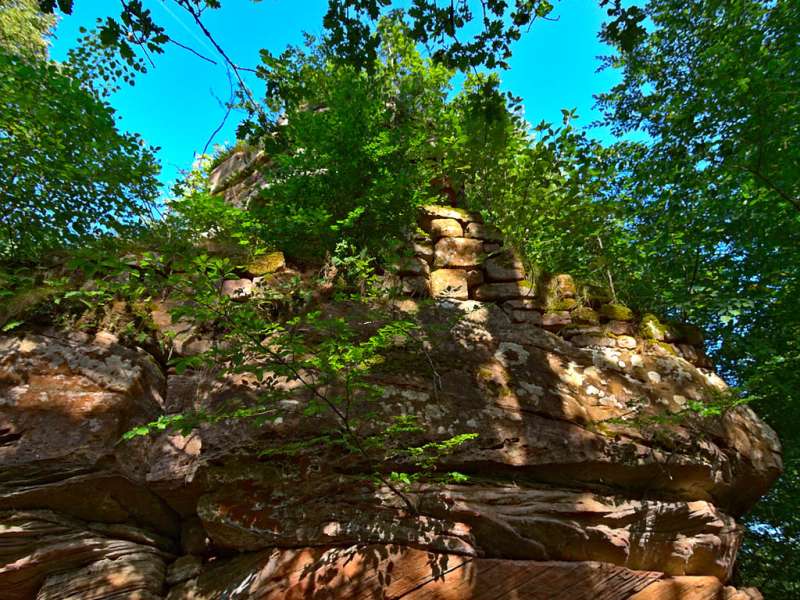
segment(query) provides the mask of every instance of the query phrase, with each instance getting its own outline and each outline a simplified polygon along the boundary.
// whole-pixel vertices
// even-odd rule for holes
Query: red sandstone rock
[[[169,376],[167,386],[158,366],[144,352],[121,347],[113,336],[11,336],[0,339],[0,541],[0,598],[62,600],[84,598],[241,598],[422,598],[663,599],[753,600],[755,592],[725,588],[742,532],[733,520],[765,492],[781,469],[780,447],[773,433],[749,408],[739,407],[718,418],[690,418],[661,427],[657,435],[628,417],[632,409],[645,416],[680,410],[688,403],[714,397],[726,385],[711,372],[700,370],[678,353],[628,335],[630,324],[567,328],[564,339],[531,324],[513,324],[497,303],[443,299],[435,306],[418,306],[421,322],[432,325],[425,361],[416,350],[398,347],[373,377],[384,393],[365,429],[382,427],[382,415],[419,414],[421,430],[407,444],[421,444],[470,431],[480,435],[439,460],[439,469],[473,475],[471,484],[415,487],[406,491],[417,510],[411,513],[395,494],[369,484],[370,466],[337,450],[301,452],[288,461],[254,460],[255,452],[314,436],[332,424],[326,416],[304,417],[302,385],[282,380],[294,408],[259,427],[229,422],[207,425],[185,435],[169,433],[119,445],[120,433],[162,413],[218,406],[225,398],[257,398],[259,384],[243,375],[209,383],[200,372]],[[200,575],[168,590],[163,586],[166,565],[171,563],[181,537],[185,551],[204,555]],[[532,312],[533,299],[515,297],[504,306],[511,312]],[[174,568],[173,583],[195,573],[201,561],[189,558],[191,569]],[[581,337],[611,339],[615,344],[581,347]],[[466,269],[433,271],[461,278],[466,289]],[[404,468],[401,457],[382,464],[388,470]],[[229,551],[245,553],[227,560]]]
[[[453,219],[438,218],[432,220],[430,226],[430,231],[431,237],[435,240],[444,237],[454,237],[458,238],[463,237],[464,233],[463,229],[457,220]]]
[[[484,259],[484,253],[482,241],[474,239],[457,237],[443,237],[435,244],[434,263],[434,268],[473,267],[480,265]]]
[[[467,272],[462,270],[450,269],[437,269],[431,273],[431,292],[434,298],[451,298],[465,300],[469,297]]]

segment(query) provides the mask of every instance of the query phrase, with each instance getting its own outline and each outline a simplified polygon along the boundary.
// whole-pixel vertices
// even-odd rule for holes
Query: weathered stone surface
[[[466,300],[469,296],[467,275],[465,271],[453,269],[439,269],[431,272],[431,293],[434,298],[450,298]]]
[[[234,300],[244,300],[253,295],[253,281],[249,279],[239,279],[237,280],[226,280],[222,282],[221,293],[225,296],[229,297]]]
[[[420,208],[420,220],[429,223],[431,219],[439,218],[454,219],[464,223],[475,222],[482,222],[480,215],[459,208],[440,205],[426,205]]]
[[[433,261],[434,251],[433,243],[429,241],[414,241],[412,246],[415,256],[423,259],[429,264]]]
[[[742,532],[731,517],[721,513],[709,502],[669,502],[632,500],[559,490],[503,485],[489,486],[477,485],[467,487],[451,485],[436,489],[429,488],[419,497],[420,512],[442,519],[466,523],[472,533],[472,542],[482,555],[507,558],[529,558],[579,561],[598,560],[634,569],[656,570],[672,575],[711,574],[723,580],[729,578]]]
[[[486,260],[484,266],[487,276],[490,281],[519,281],[525,279],[525,273],[523,264],[519,258],[510,253],[504,253],[497,256],[492,256]]]
[[[599,335],[577,335],[570,338],[573,344],[580,347],[615,347],[617,344],[615,339],[610,337]]]
[[[450,520],[404,514],[400,511],[389,511],[369,483],[351,478],[329,478],[315,479],[293,478],[289,486],[230,485],[210,495],[203,496],[198,504],[198,513],[207,532],[218,547],[240,550],[257,550],[270,547],[294,547],[310,545],[341,545],[365,543],[398,543],[428,548],[434,551],[475,555],[474,542],[467,525]]]
[[[651,598],[753,600],[751,591],[725,588],[742,533],[734,520],[765,492],[781,469],[780,447],[774,433],[744,406],[712,418],[687,417],[652,428],[638,418],[682,412],[689,401],[704,402],[727,388],[717,375],[697,367],[701,353],[688,343],[641,339],[635,322],[612,320],[604,325],[548,323],[560,336],[537,326],[540,303],[528,282],[482,284],[472,292],[488,302],[467,299],[471,267],[433,270],[430,280],[455,278],[458,297],[411,303],[424,331],[425,347],[397,345],[374,370],[370,380],[384,395],[368,408],[363,434],[380,431],[394,414],[416,414],[420,428],[402,442],[416,447],[472,431],[479,435],[438,458],[437,471],[469,474],[469,484],[412,485],[403,492],[413,508],[389,489],[372,485],[373,462],[334,446],[256,460],[256,454],[313,438],[334,425],[329,415],[304,416],[308,393],[300,383],[282,377],[278,386],[287,394],[282,417],[257,425],[230,421],[206,424],[183,434],[167,432],[119,445],[119,434],[158,415],[223,406],[226,400],[254,401],[264,389],[252,376],[241,374],[216,381],[201,373],[170,374],[165,395],[162,371],[145,353],[120,347],[114,336],[11,336],[0,342],[0,599],[169,598],[486,598]],[[369,330],[375,318],[339,302],[321,308]],[[410,467],[403,454],[379,459],[388,473]],[[164,327],[192,328],[163,319]]]
[[[532,310],[510,310],[510,316],[513,322],[518,323],[527,323],[538,326],[542,325],[542,315],[540,312]]]
[[[678,577],[655,582],[640,592],[632,596],[630,600],[725,600],[723,586],[719,580],[713,577]]]
[[[0,509],[48,508],[81,518],[97,521],[146,523],[159,529],[174,531],[177,526],[172,511],[153,493],[131,479],[143,476],[147,467],[140,444],[119,444],[121,434],[137,425],[153,419],[163,410],[165,380],[154,360],[144,352],[127,349],[117,344],[113,336],[63,335],[52,332],[45,335],[29,334],[19,337],[0,337],[0,431],[4,432],[4,441],[0,446]]]
[[[407,276],[402,278],[402,292],[407,295],[418,297],[426,297],[431,294],[430,279],[425,276],[420,275],[416,276]]]
[[[513,299],[503,302],[503,308],[509,310],[534,310],[542,308],[536,299],[530,297]]]
[[[482,284],[484,281],[483,271],[479,269],[470,269],[466,271],[467,282],[469,287],[472,288],[476,287]]]
[[[276,272],[286,267],[286,262],[283,252],[275,251],[258,256],[246,265],[246,270],[249,275],[254,276],[262,276]]]
[[[480,223],[473,222],[468,224],[465,229],[464,234],[465,237],[479,239],[491,242],[502,242],[502,233],[494,227]]]
[[[426,276],[430,273],[430,267],[426,261],[417,257],[403,257],[394,264],[392,269],[398,274],[402,276],[408,275],[419,276],[419,275]]]
[[[167,570],[166,579],[167,584],[174,585],[196,577],[203,571],[203,561],[199,556],[191,555],[185,555],[170,564]]]
[[[231,178],[244,170],[252,163],[255,158],[255,153],[244,151],[239,151],[233,153],[225,160],[213,169],[209,177],[209,187],[213,195],[225,189],[225,184],[232,179]]]
[[[633,324],[629,322],[617,320],[612,320],[603,325],[603,330],[607,333],[615,335],[634,335],[635,331],[635,328]]]
[[[624,600],[658,579],[658,573],[634,571],[601,563],[569,563],[474,559],[449,554],[430,554],[419,550],[396,546],[369,545],[357,547],[326,549],[309,548],[258,553],[228,560],[206,572],[197,579],[171,591],[167,600],[209,600],[225,597],[234,600],[257,598],[262,600],[337,599],[401,598],[413,600]]]
[[[89,524],[47,511],[16,511],[0,513],[0,597],[5,600],[54,599],[73,599],[117,597],[133,597],[140,591],[146,599],[147,593],[160,594],[164,576],[164,561],[169,555],[171,544],[168,540],[131,526],[106,526]]]
[[[489,283],[479,286],[475,291],[475,298],[484,301],[492,301],[513,300],[528,297],[532,298],[534,293],[534,286],[530,282],[524,281],[519,282],[497,283]]]
[[[76,570],[54,573],[47,578],[36,596],[36,600],[99,600],[125,598],[140,600],[161,600],[164,583],[164,559],[151,552],[133,552],[120,556],[102,559]]]
[[[434,263],[434,267],[438,268],[447,267],[474,267],[482,264],[484,258],[483,243],[479,240],[466,238],[450,237],[446,237],[441,239],[435,244]]]
[[[743,588],[738,590],[730,586],[726,586],[723,591],[723,596],[724,600],[764,600],[763,596],[758,589],[753,587]]]
[[[415,488],[406,492],[420,514],[415,518],[409,518],[402,500],[388,489],[376,490],[352,478],[291,477],[282,481],[270,480],[266,471],[253,467],[240,473],[240,482],[229,480],[225,489],[202,498],[197,509],[208,533],[220,547],[251,551],[269,547],[292,547],[315,544],[342,545],[363,543],[410,544],[442,552],[516,559],[590,561],[597,560],[635,569],[657,570],[672,575],[707,573],[724,580],[729,577],[742,532],[733,520],[706,501],[684,502],[639,501],[542,487],[476,484],[468,486],[453,485]]]
[[[472,300],[462,301],[454,299],[441,299],[438,304],[438,308],[442,310],[452,319],[452,313],[456,313],[457,322],[474,323],[486,327],[496,328],[497,327],[507,327],[511,323],[508,317],[500,307],[493,303],[488,303]]]
[[[560,310],[562,311],[548,311],[543,314],[542,323],[542,327],[557,330],[571,323],[571,317],[568,311]]]
[[[464,233],[461,225],[456,219],[432,219],[430,227],[431,238],[436,239],[444,237],[463,237]]]

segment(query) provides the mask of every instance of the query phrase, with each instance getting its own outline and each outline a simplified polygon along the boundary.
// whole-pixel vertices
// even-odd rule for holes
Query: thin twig
[[[214,60],[202,54],[190,47],[186,45],[179,42],[173,38],[168,36],[168,41],[174,44],[179,47],[184,49],[190,52],[203,60],[215,65],[218,65],[217,61]]]
[[[209,146],[215,137],[221,130],[224,126],[231,112],[235,94],[234,92],[230,74],[230,69],[226,69],[226,73],[228,78],[231,94],[229,101],[226,105],[226,110],[221,121],[214,131],[210,135],[203,148],[202,155],[205,155]]]
[[[212,44],[225,61],[232,69],[241,87],[250,101],[254,110],[264,119],[266,119],[266,115],[260,105],[256,100],[252,92],[243,79],[240,74],[240,67],[233,62],[225,51],[219,44],[204,24],[200,17],[202,13],[197,11],[187,0],[174,0],[178,5],[188,12],[206,37]]]

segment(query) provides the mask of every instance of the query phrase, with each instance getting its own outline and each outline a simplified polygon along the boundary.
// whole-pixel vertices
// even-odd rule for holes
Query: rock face
[[[425,211],[422,222],[451,219],[470,235],[448,249],[447,267],[410,274],[442,296],[433,302],[402,301],[405,310],[414,310],[431,343],[424,357],[415,346],[396,346],[370,380],[383,393],[374,416],[417,414],[420,426],[412,442],[418,445],[472,432],[478,436],[437,459],[438,471],[468,474],[468,482],[408,484],[402,496],[372,479],[373,467],[336,447],[302,450],[325,426],[325,417],[302,411],[307,398],[288,382],[285,387],[295,411],[257,426],[225,420],[180,433],[164,432],[121,443],[121,434],[140,424],[191,409],[211,409],[230,397],[257,398],[259,383],[234,376],[218,382],[202,371],[166,372],[143,350],[124,347],[110,334],[67,334],[47,330],[0,337],[0,598],[11,600],[377,598],[523,600],[758,600],[758,592],[727,587],[743,532],[735,520],[765,493],[781,471],[780,446],[773,432],[748,408],[739,406],[718,417],[683,416],[653,424],[652,416],[681,413],[692,402],[705,402],[725,391],[725,384],[706,366],[697,340],[674,330],[657,339],[623,310],[567,307],[577,294],[571,278],[551,278],[538,295],[522,293],[526,280],[479,282],[472,261],[450,258],[449,250],[495,242],[494,234],[456,208]],[[380,466],[385,473],[404,468],[403,459],[395,456]],[[271,451],[294,442],[302,449],[288,457]],[[350,315],[350,304],[339,302],[323,309]],[[496,278],[518,277],[513,259]],[[156,325],[176,328],[166,317]]]
[[[420,357],[396,354],[392,367],[378,375],[385,411],[413,411],[422,416],[427,438],[475,431],[480,436],[443,459],[443,468],[470,474],[471,483],[414,485],[407,493],[419,513],[413,515],[396,495],[359,477],[356,464],[337,470],[335,455],[310,455],[294,461],[261,461],[241,455],[248,442],[310,437],[314,426],[295,421],[268,424],[256,431],[232,431],[230,425],[201,428],[187,437],[176,434],[118,444],[120,433],[163,412],[211,402],[232,384],[204,385],[198,375],[169,375],[166,384],[157,365],[145,353],[121,347],[110,337],[62,336],[52,333],[3,338],[0,349],[3,430],[0,547],[0,596],[11,600],[33,598],[379,598],[734,598],[725,588],[742,534],[734,519],[766,491],[780,470],[779,448],[773,433],[747,408],[740,407],[715,420],[688,419],[653,434],[625,417],[633,404],[653,408],[703,399],[724,385],[716,376],[636,336],[634,344],[580,346],[529,323],[513,323],[497,304],[450,300],[422,315],[423,322],[452,324],[435,339],[431,357],[438,370],[438,386],[429,373],[409,365]],[[219,559],[232,551],[246,552],[235,559]]]

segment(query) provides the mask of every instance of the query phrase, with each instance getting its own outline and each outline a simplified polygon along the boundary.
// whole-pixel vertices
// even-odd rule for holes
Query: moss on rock
[[[276,272],[286,266],[284,254],[279,251],[268,253],[258,256],[248,263],[245,268],[248,274],[255,276],[262,276]]]
[[[595,325],[599,324],[599,314],[594,310],[588,307],[581,306],[575,309],[572,313],[572,319],[574,323]]]
[[[573,298],[564,298],[550,301],[546,307],[548,310],[557,311],[569,311],[575,309],[579,303]]]
[[[639,328],[639,332],[642,338],[659,341],[664,341],[667,337],[669,330],[668,326],[662,323],[659,318],[651,313],[646,313],[642,319]]]
[[[601,306],[600,311],[600,315],[610,320],[625,321],[630,321],[634,319],[633,311],[629,308],[620,304],[608,303]]]

